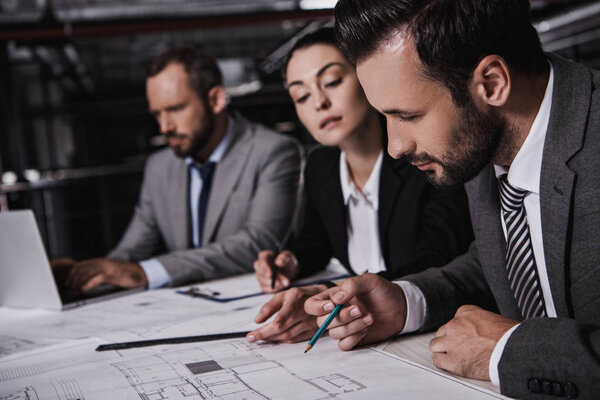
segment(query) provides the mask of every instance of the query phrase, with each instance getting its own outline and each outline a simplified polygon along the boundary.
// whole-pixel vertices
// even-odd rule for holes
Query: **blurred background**
[[[145,157],[165,144],[152,117],[148,114],[145,96],[145,67],[161,52],[172,45],[187,44],[197,46],[216,57],[223,71],[231,106],[253,121],[263,123],[306,144],[312,142],[296,118],[292,103],[281,84],[281,61],[297,37],[333,22],[333,0],[0,0],[0,206],[1,210],[29,208],[34,210],[49,257],[71,256],[79,259],[103,255],[117,243],[129,220],[137,199]],[[531,0],[533,19],[546,49],[600,70],[600,0]]]

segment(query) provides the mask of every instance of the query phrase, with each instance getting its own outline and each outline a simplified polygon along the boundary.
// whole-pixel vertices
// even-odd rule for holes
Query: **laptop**
[[[25,308],[43,308],[57,310],[63,310],[144,290],[143,288],[133,289],[123,289],[113,285],[104,285],[75,296],[56,282],[46,254],[33,212],[29,210],[0,212],[0,305],[5,306]]]

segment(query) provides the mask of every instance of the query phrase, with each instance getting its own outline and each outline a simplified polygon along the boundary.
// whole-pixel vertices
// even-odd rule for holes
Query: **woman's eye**
[[[295,100],[296,103],[300,103],[300,104],[305,102],[308,98],[309,96],[310,95],[306,94],[300,97]]]
[[[342,81],[342,79],[341,77],[333,81],[329,82],[324,85],[326,88],[330,88],[338,86]]]

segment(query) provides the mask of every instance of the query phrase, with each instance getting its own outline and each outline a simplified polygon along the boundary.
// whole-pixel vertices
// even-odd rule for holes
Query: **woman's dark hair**
[[[335,7],[335,29],[340,49],[353,64],[361,62],[397,34],[412,38],[424,69],[423,74],[445,85],[450,91],[456,103],[463,106],[468,97],[467,88],[475,68],[480,60],[486,56],[494,54],[503,57],[513,70],[522,74],[531,74],[545,70],[546,62],[536,30],[531,24],[530,13],[530,4],[528,0],[340,0]]]
[[[196,48],[186,46],[170,48],[158,56],[147,69],[147,77],[150,78],[160,73],[169,65],[173,63],[181,64],[184,68],[188,76],[190,88],[195,91],[200,99],[206,100],[209,90],[215,86],[222,85],[223,80],[221,72],[215,59]]]
[[[338,49],[338,45],[336,41],[334,28],[328,27],[324,27],[300,37],[294,44],[283,61],[282,68],[282,76],[285,83],[286,77],[286,73],[289,62],[294,52],[300,49],[306,48],[316,44],[321,44],[330,45]]]

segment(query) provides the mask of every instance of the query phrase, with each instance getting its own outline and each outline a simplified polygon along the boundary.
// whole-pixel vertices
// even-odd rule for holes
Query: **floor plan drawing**
[[[69,400],[82,399],[89,400],[115,398],[130,400],[266,400],[275,399],[298,400],[347,400],[371,398],[468,400],[503,398],[498,395],[454,380],[438,372],[418,366],[375,348],[363,348],[347,352],[340,351],[335,340],[325,336],[310,353],[304,354],[305,343],[290,344],[248,343],[243,339],[170,345],[97,353],[93,350],[100,341],[90,339],[47,347],[21,358],[5,362],[0,369],[0,400]]]
[[[291,371],[282,363],[268,359],[260,353],[261,346],[253,346],[241,341],[234,341],[211,346],[202,346],[162,355],[154,355],[130,361],[126,361],[113,364],[125,377],[143,400],[157,400],[177,398],[196,399],[266,399],[277,398],[278,388],[283,386],[294,387],[300,398],[325,399],[335,399],[341,394],[367,389],[365,385],[342,374],[337,373],[311,378],[303,378]],[[294,394],[290,393],[287,398],[294,398]],[[277,385],[268,385],[269,381]]]
[[[320,349],[311,356],[303,354],[304,345],[249,344],[242,339],[189,345],[167,349],[139,357],[130,357],[111,364],[143,400],[160,400],[181,399],[194,400],[219,399],[226,400],[309,399],[315,400],[334,399],[338,400],[385,397],[393,395],[397,398],[399,388],[407,394],[406,398],[452,398],[446,388],[457,384],[438,374],[416,368],[382,352],[371,349],[363,349],[352,352],[342,352],[338,350],[334,340],[326,339],[319,343]],[[453,390],[457,399],[497,397],[465,387]],[[422,380],[430,381],[427,394],[415,383]],[[374,385],[375,380],[382,381],[386,384]]]

